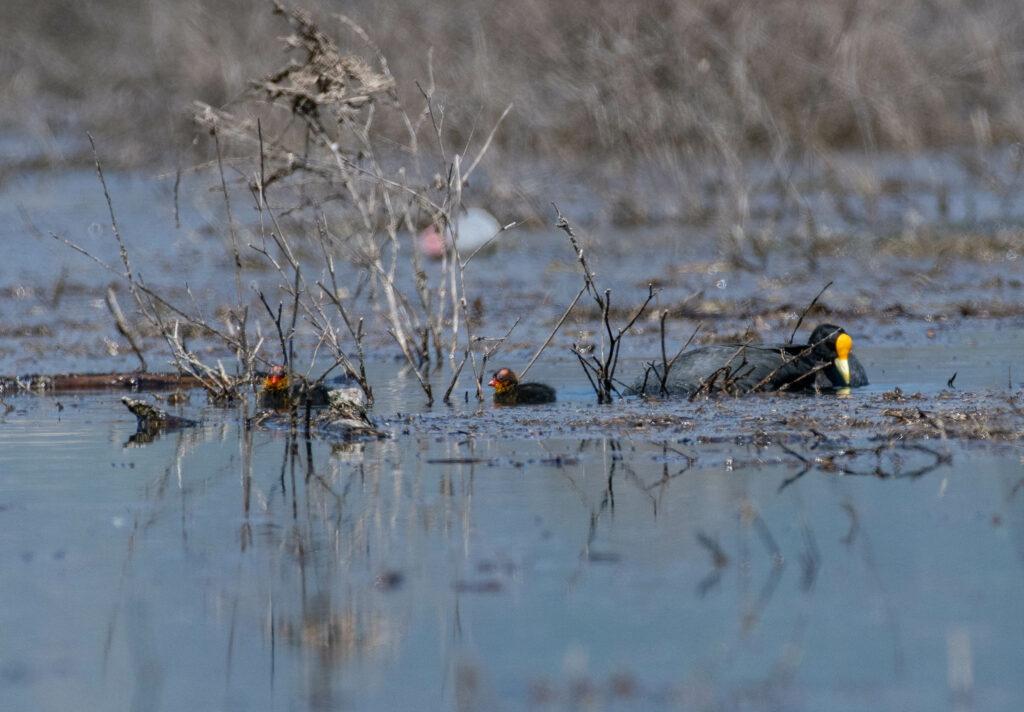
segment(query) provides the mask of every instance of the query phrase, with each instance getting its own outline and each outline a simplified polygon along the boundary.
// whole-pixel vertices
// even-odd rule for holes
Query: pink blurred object
[[[466,254],[483,246],[501,231],[501,224],[487,211],[480,208],[470,208],[458,218],[458,241],[460,253]],[[446,229],[444,238],[435,226],[431,225],[423,230],[419,236],[419,247],[423,255],[433,258],[440,258],[453,244],[451,231]]]
[[[430,225],[421,232],[419,236],[419,248],[422,254],[428,257],[436,259],[442,257],[447,247],[443,238],[435,226]]]

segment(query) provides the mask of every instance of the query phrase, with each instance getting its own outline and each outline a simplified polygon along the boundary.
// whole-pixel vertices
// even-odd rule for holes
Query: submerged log
[[[199,388],[203,386],[198,379],[190,375],[174,373],[151,373],[129,372],[124,373],[90,374],[54,374],[50,375],[36,374],[20,377],[8,376],[0,377],[3,390],[25,390],[53,392],[60,392],[86,390],[143,390],[150,391]]]

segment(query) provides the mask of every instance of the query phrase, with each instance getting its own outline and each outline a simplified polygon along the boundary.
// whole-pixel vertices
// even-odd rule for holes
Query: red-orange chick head
[[[288,375],[283,366],[275,365],[263,382],[263,388],[268,391],[275,392],[286,390],[289,385]]]
[[[515,373],[511,370],[507,368],[502,368],[493,374],[493,376],[488,385],[494,388],[497,393],[503,393],[515,388],[518,383],[518,379]]]

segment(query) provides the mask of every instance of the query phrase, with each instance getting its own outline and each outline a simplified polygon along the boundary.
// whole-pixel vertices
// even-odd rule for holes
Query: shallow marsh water
[[[524,409],[478,407],[472,396],[427,409],[416,383],[387,353],[369,363],[377,400],[372,413],[393,436],[387,440],[341,445],[243,425],[244,411],[208,406],[198,391],[180,411],[203,424],[140,446],[129,442],[136,423],[114,393],[2,394],[12,408],[0,420],[0,709],[557,709],[1018,710],[1024,703],[1024,626],[1018,600],[1024,573],[1024,452],[1019,439],[938,438],[902,443],[888,408],[961,409],[1020,406],[1024,316],[1012,310],[1024,294],[1016,255],[984,261],[874,255],[870,242],[816,265],[780,251],[757,273],[732,270],[699,235],[683,241],[672,227],[593,235],[596,267],[625,307],[639,302],[650,278],[662,285],[659,306],[675,309],[669,338],[681,344],[700,320],[712,334],[738,333],[752,324],[766,340],[786,337],[799,312],[830,278],[825,314],[848,328],[873,383],[849,396],[768,397],[702,402],[636,400],[599,408],[567,345],[595,334],[593,317],[574,317],[529,375],[559,385],[558,404]],[[51,230],[117,261],[101,192],[87,173],[10,185],[1,203],[6,235],[20,246],[1,266],[2,373],[132,369],[135,358],[119,343],[102,299],[111,277],[45,235]],[[136,264],[171,289],[185,281],[213,309],[234,299],[219,251],[227,229],[216,198],[192,194],[176,231],[168,184],[111,176],[111,193]],[[558,232],[525,232],[473,266],[487,326],[500,334],[519,313],[532,314],[502,354],[510,364],[525,362],[579,286],[571,254]],[[646,321],[625,346],[621,373],[631,378],[658,345],[656,324]],[[820,439],[792,417],[831,425]],[[250,284],[273,285],[272,275],[253,269]],[[1010,429],[1021,433],[1022,419],[1010,410]]]
[[[783,449],[713,441],[701,444],[688,432],[639,430],[607,436],[551,432],[550,421],[569,423],[594,406],[581,398],[542,408],[452,414],[459,426],[395,418],[393,439],[345,446],[292,440],[284,431],[245,429],[222,412],[205,411],[203,426],[133,448],[134,420],[111,394],[64,397],[17,396],[0,429],[0,570],[0,629],[4,630],[0,691],[8,709],[102,708],[107,709],[518,709],[594,707],[605,709],[944,709],[966,698],[980,709],[1014,709],[1024,701],[1019,671],[1024,635],[1017,594],[1024,571],[1024,524],[1020,445],[930,444],[949,459],[905,481],[811,471],[780,490],[800,464]],[[903,471],[936,463],[928,453],[898,452]],[[751,399],[733,416],[755,416],[780,405]],[[697,405],[672,407],[699,419]],[[858,408],[855,397],[826,407]],[[621,406],[638,418],[647,405]]]

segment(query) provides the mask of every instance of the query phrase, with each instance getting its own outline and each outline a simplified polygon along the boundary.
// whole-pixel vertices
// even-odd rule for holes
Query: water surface
[[[701,229],[669,226],[584,233],[595,269],[626,315],[657,282],[656,309],[670,309],[668,343],[681,344],[698,324],[711,339],[752,330],[767,341],[787,338],[802,310],[827,281],[835,282],[801,332],[820,319],[838,320],[851,334],[873,384],[848,396],[766,396],[693,402],[628,400],[600,408],[568,345],[601,342],[593,305],[572,315],[529,376],[558,385],[558,404],[518,410],[476,404],[468,377],[459,382],[452,405],[427,406],[415,379],[402,370],[389,336],[368,335],[368,370],[377,400],[371,413],[392,437],[349,445],[292,435],[287,428],[246,428],[244,409],[211,407],[197,391],[179,411],[203,424],[141,445],[130,440],[136,424],[115,393],[1,394],[10,409],[0,420],[0,709],[493,710],[561,709],[1014,710],[1024,707],[1024,626],[1017,603],[1024,573],[1021,419],[1022,285],[1016,253],[987,259],[885,253],[869,236],[852,236],[850,251],[810,259],[798,249],[778,249],[758,271],[724,263]],[[102,193],[90,173],[11,180],[0,198],[1,238],[19,245],[0,265],[0,373],[129,370],[137,361],[116,333],[103,299],[117,276],[54,241],[52,230],[120,269]],[[157,286],[214,314],[237,299],[220,199],[200,185],[183,186],[178,228],[170,184],[127,176],[107,177],[137,272]],[[466,273],[484,331],[498,335],[527,315],[490,366],[525,364],[580,287],[579,274],[563,234],[519,230]],[[916,438],[906,413],[968,421],[996,411],[1009,436]],[[660,353],[657,318],[642,319],[624,344],[620,373],[627,382]],[[278,275],[250,264],[244,272],[246,296],[277,288]],[[232,358],[223,348],[195,339],[205,358]],[[155,370],[167,367],[158,339],[149,339]],[[954,194],[950,202],[960,220],[968,197]]]
[[[1024,569],[1019,445],[930,444],[949,457],[920,476],[894,480],[811,471],[780,490],[801,463],[777,447],[699,443],[687,434],[646,430],[633,436],[551,436],[550,422],[570,423],[592,407],[584,393],[551,407],[517,410],[468,407],[448,417],[476,423],[476,434],[425,422],[441,414],[388,420],[399,437],[349,446],[296,439],[279,430],[245,430],[231,412],[195,406],[205,424],[140,447],[126,444],[136,425],[114,395],[15,396],[0,428],[0,595],[1,600],[0,693],[9,709],[103,708],[108,709],[423,709],[556,709],[590,705],[611,709],[942,709],[969,692],[977,709],[1013,709],[1024,701],[1018,667],[1024,634],[1016,600]],[[908,449],[885,461],[900,474],[936,461],[928,454]],[[739,416],[760,414],[767,404],[744,400]],[[701,418],[708,406],[676,404],[675,410]],[[856,398],[828,406],[857,408]]]

